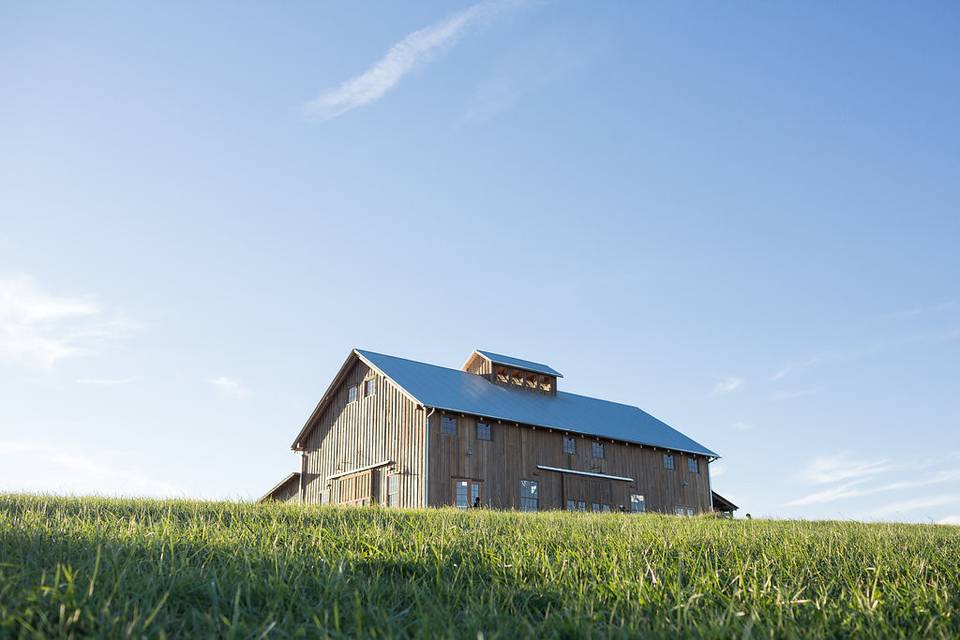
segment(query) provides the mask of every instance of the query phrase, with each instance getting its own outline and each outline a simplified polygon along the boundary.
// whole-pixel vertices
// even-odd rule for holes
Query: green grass
[[[960,527],[785,521],[732,521],[652,515],[417,511],[0,495],[0,637],[322,637],[607,638],[626,637],[783,638],[960,637]]]

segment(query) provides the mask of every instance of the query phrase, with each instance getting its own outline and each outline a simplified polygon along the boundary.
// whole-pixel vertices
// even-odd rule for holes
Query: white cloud
[[[921,478],[897,481],[875,486],[863,486],[869,478],[862,478],[838,485],[825,490],[812,493],[786,503],[785,506],[799,506],[828,503],[838,500],[879,494],[908,489],[913,489],[947,483],[960,481],[960,470],[945,470]],[[873,469],[878,467],[861,467],[861,471]]]
[[[412,32],[391,47],[385,55],[365,72],[322,94],[304,107],[305,114],[323,120],[329,120],[355,108],[369,104],[381,98],[412,70],[449,49],[463,34],[469,26],[483,20],[492,18],[497,12],[513,3],[499,2],[482,2],[471,6],[431,26]]]
[[[154,479],[135,469],[115,467],[91,456],[76,452],[75,448],[56,447],[37,442],[9,440],[0,440],[0,486],[23,491],[79,495],[112,495],[166,497],[184,495],[183,491],[172,484]]]
[[[955,503],[960,501],[960,496],[954,495],[942,495],[938,496],[921,497],[895,502],[889,503],[868,513],[869,516],[880,517],[933,508]]]
[[[226,376],[220,376],[207,379],[207,382],[217,388],[224,397],[237,398],[245,397],[249,392],[238,379]]]
[[[716,397],[732,393],[742,388],[745,382],[742,378],[734,376],[730,376],[718,380],[714,387],[708,395],[708,397]]]
[[[76,380],[77,384],[109,386],[129,384],[137,379],[135,377],[119,378],[97,377],[89,377],[85,378],[80,378]]]
[[[804,470],[800,472],[799,477],[808,482],[816,484],[822,484],[856,479],[888,471],[894,467],[885,459],[875,460],[862,460],[854,458],[844,453],[826,456],[817,456],[810,461]]]
[[[937,521],[938,524],[947,525],[956,525],[960,526],[960,514],[944,517]]]
[[[0,276],[0,359],[49,369],[65,358],[93,354],[104,339],[113,338],[129,330],[133,325],[121,319],[105,319],[99,303],[86,297],[55,295],[40,289],[30,277],[22,275]]]
[[[802,506],[832,502],[841,499],[855,497],[863,495],[863,491],[855,488],[865,481],[863,480],[859,480],[843,484],[821,491],[812,493],[797,499],[785,503],[785,506]]]

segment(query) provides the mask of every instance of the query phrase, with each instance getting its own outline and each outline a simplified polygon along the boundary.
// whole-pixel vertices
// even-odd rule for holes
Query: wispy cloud
[[[771,380],[776,381],[780,380],[797,370],[813,366],[821,363],[830,358],[830,354],[821,354],[797,361],[788,363],[784,365],[771,376]]]
[[[923,478],[912,480],[897,481],[876,486],[864,486],[866,479],[857,480],[839,485],[823,491],[815,492],[789,502],[785,506],[800,506],[833,502],[839,500],[873,495],[902,490],[912,489],[960,481],[960,469],[940,472]]]
[[[937,524],[946,525],[955,525],[960,526],[960,514],[943,517],[937,521]]]
[[[128,384],[136,380],[136,377],[117,378],[101,377],[86,377],[75,380],[77,384],[91,385],[108,386],[121,385]]]
[[[0,440],[0,486],[17,488],[24,491],[64,493],[79,495],[113,495],[167,497],[185,494],[182,490],[173,484],[152,478],[136,469],[115,466],[91,455],[77,452],[75,448],[50,445],[38,442],[21,440]]]
[[[788,390],[778,391],[772,394],[772,399],[780,401],[789,400],[815,395],[823,391],[823,387],[818,387],[814,388],[803,389],[787,391]]]
[[[823,484],[861,478],[885,472],[895,468],[886,459],[870,460],[857,459],[844,453],[832,455],[814,457],[799,474],[799,478],[804,481],[815,484]]]
[[[742,388],[745,382],[743,378],[735,376],[729,376],[718,380],[708,395],[708,397],[716,397],[726,395],[734,392]]]
[[[749,422],[739,421],[732,425],[735,430],[740,431],[748,431],[754,429],[754,424]]]
[[[233,398],[241,398],[247,396],[249,392],[238,379],[227,376],[220,376],[207,379],[207,382],[215,387],[223,396]]]
[[[58,295],[40,289],[32,278],[24,275],[0,276],[0,359],[49,369],[65,358],[94,354],[97,346],[104,340],[129,332],[134,326],[121,318],[105,318],[100,304],[88,297]]]
[[[956,300],[950,300],[941,303],[917,306],[892,312],[885,315],[888,318],[907,318],[945,311],[957,308],[958,304]]]
[[[329,120],[356,108],[372,103],[380,99],[414,69],[446,51],[457,42],[470,26],[491,18],[503,9],[519,3],[515,2],[482,2],[471,6],[431,26],[412,32],[391,47],[384,56],[365,72],[344,82],[336,88],[325,91],[303,107],[307,116],[322,120]]]
[[[914,512],[923,509],[928,509],[956,503],[960,500],[960,496],[956,495],[941,495],[935,496],[919,497],[901,501],[889,503],[867,513],[867,515],[873,517],[882,517],[904,513]]]

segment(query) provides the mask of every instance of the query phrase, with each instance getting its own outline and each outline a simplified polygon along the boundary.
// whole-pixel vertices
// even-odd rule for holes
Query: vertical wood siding
[[[604,459],[593,459],[591,442],[596,438],[576,436],[576,454],[563,454],[563,432],[491,421],[492,441],[476,440],[476,418],[455,414],[458,423],[456,436],[442,434],[440,425],[442,412],[437,411],[430,420],[429,506],[453,505],[453,478],[480,480],[482,504],[494,508],[519,508],[519,480],[536,480],[539,484],[541,510],[564,508],[566,499],[584,500],[589,510],[591,502],[607,504],[615,511],[622,505],[629,511],[631,493],[644,495],[647,510],[672,514],[677,506],[690,507],[697,513],[710,511],[709,469],[707,458],[674,452],[675,470],[666,470],[663,465],[663,449],[604,440]],[[593,478],[537,469],[541,465],[633,478],[633,482]],[[687,461],[690,456],[699,459],[699,473],[688,472]]]
[[[424,507],[423,483],[424,430],[424,411],[399,391],[396,386],[359,360],[351,368],[306,440],[307,470],[304,502],[319,503],[324,492],[330,503],[359,500],[355,485],[328,479],[332,475],[388,461],[396,463],[370,470],[370,503],[386,504],[389,476],[396,474],[399,480],[398,507]],[[371,397],[364,397],[363,382],[371,377],[376,383],[376,392]],[[354,384],[358,388],[356,401],[348,402],[348,388]]]

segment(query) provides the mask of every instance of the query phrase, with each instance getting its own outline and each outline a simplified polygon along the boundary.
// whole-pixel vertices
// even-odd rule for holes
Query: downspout
[[[713,496],[711,478],[710,466],[717,458],[708,458],[707,471],[708,493],[710,509],[711,514],[715,513],[714,512]]]
[[[429,485],[429,456],[430,434],[430,418],[435,411],[435,408],[430,408],[425,417],[425,446],[423,471],[424,507],[429,507],[429,495],[428,491]]]
[[[299,500],[300,504],[305,504],[306,478],[308,464],[308,455],[306,451],[301,452],[301,468],[299,482]]]

